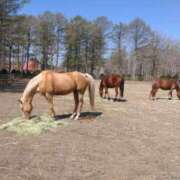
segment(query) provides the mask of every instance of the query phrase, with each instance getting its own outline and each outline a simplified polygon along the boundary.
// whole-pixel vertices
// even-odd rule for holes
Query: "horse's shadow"
[[[174,98],[162,97],[158,97],[154,100],[180,100],[178,98]]]
[[[167,97],[158,97],[154,100],[173,100]]]
[[[80,117],[80,119],[83,118],[93,119],[103,114],[101,113],[103,112],[82,112],[80,115],[79,119]],[[68,114],[58,115],[55,116],[55,120],[58,121],[65,119],[70,118],[70,116],[73,114],[71,113]]]
[[[113,102],[127,102],[127,99],[123,99],[117,98],[119,99],[111,98],[112,97],[108,98],[103,97],[103,99],[106,99],[110,101],[111,100],[113,100]]]

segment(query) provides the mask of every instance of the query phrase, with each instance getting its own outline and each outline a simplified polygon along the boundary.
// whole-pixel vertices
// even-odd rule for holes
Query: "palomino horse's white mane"
[[[39,85],[40,80],[41,82],[42,73],[39,74],[30,80],[27,85],[25,89],[21,98],[21,101],[24,102],[29,95],[32,95],[32,92],[36,90],[38,85]]]

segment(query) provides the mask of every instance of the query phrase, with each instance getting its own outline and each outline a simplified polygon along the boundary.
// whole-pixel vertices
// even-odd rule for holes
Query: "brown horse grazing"
[[[31,112],[33,108],[32,103],[33,96],[37,93],[39,93],[45,97],[49,104],[50,114],[54,116],[56,114],[55,113],[53,105],[53,96],[56,95],[65,95],[71,93],[72,91],[74,95],[75,107],[72,116],[70,117],[76,120],[79,118],[80,114],[83,104],[83,99],[87,86],[89,90],[89,96],[90,102],[92,109],[94,106],[94,99],[95,87],[94,80],[91,75],[78,72],[60,73],[59,73],[52,71],[43,71],[38,75],[31,79],[27,85],[20,100],[19,99],[21,109],[25,117],[29,119],[30,117]]]
[[[174,89],[175,89],[177,93],[177,96],[180,100],[180,80],[170,79],[158,79],[154,81],[152,85],[152,90],[151,90],[149,98],[155,100],[156,92],[157,94],[158,89],[166,90],[170,90],[168,96],[169,94],[169,99],[172,99],[172,93]]]
[[[108,91],[108,88],[115,88],[115,96],[114,100],[116,101],[119,94],[120,99],[122,96],[123,98],[124,92],[124,79],[121,75],[117,74],[111,74],[109,75],[101,76],[101,80],[99,88],[99,93],[102,98],[104,94],[103,91],[105,88],[105,94],[104,99],[105,97],[106,99],[107,95],[109,100],[110,98]],[[120,94],[119,92],[120,90]]]

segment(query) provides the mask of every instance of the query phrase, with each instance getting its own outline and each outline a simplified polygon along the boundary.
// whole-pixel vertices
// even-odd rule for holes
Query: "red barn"
[[[28,64],[28,70],[27,67],[27,62],[23,64],[23,71],[27,71],[27,70],[31,72],[34,72],[40,70],[40,64],[38,60],[34,58],[30,58],[32,59],[29,59]]]

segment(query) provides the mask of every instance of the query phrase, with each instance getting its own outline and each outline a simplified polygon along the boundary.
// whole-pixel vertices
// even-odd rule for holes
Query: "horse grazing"
[[[49,106],[50,114],[51,115],[55,116],[55,113],[53,105],[53,96],[56,95],[66,95],[73,92],[74,96],[75,105],[73,113],[71,117],[75,119],[76,120],[79,118],[80,114],[83,104],[83,100],[84,94],[88,86],[89,92],[89,96],[90,104],[92,108],[94,107],[95,93],[95,83],[93,78],[91,75],[78,72],[59,73],[52,71],[44,71],[39,74],[30,80],[25,89],[22,96],[19,101],[21,109],[25,117],[29,119],[30,117],[31,112],[33,108],[32,103],[33,96],[37,93],[39,93],[45,97],[48,102]]]
[[[171,98],[172,100],[172,93],[174,89],[175,89],[177,93],[177,96],[180,100],[180,80],[170,79],[158,79],[154,81],[152,85],[152,89],[150,93],[149,98],[155,100],[156,92],[157,94],[158,89],[166,90],[170,90],[168,95],[170,100]]]
[[[123,76],[122,76],[118,74],[109,74],[111,75],[107,75],[101,76],[101,80],[99,88],[99,93],[102,98],[104,94],[104,88],[105,90],[105,94],[104,99],[105,97],[106,99],[107,95],[109,100],[110,98],[108,91],[108,88],[115,88],[115,96],[114,101],[116,101],[119,94],[120,99],[122,96],[123,98],[124,92],[124,80]],[[119,92],[120,90],[120,94]]]

